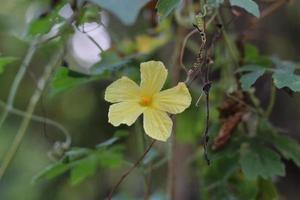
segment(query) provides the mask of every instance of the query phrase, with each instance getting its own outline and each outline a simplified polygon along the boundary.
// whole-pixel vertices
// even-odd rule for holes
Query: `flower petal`
[[[149,61],[147,62],[141,63],[141,69],[140,67],[141,73],[141,82],[140,87],[141,85],[141,90],[147,94],[148,95],[152,95],[160,91],[162,88],[166,80],[167,76],[167,70],[162,62],[158,61]]]
[[[138,85],[133,81],[130,79],[126,77],[121,77],[123,78],[118,79],[108,86],[105,92],[105,100],[109,102],[114,103],[124,101],[138,101],[138,100],[140,96],[140,89]]]
[[[173,124],[171,119],[166,112],[165,112],[158,110],[149,108],[144,111],[144,120],[143,122],[145,131],[147,135],[157,140],[164,141],[168,139],[171,134],[172,128],[172,124]]]
[[[112,125],[117,126],[118,126],[121,124],[126,124],[129,126],[133,124],[139,116],[140,115],[142,114],[145,108],[139,105],[138,103],[134,102],[119,102],[121,103],[117,103],[110,106],[108,115],[109,121]]]
[[[173,114],[181,113],[182,112],[191,105],[191,96],[188,89],[185,84],[185,83],[180,82],[182,83],[178,83],[178,85],[174,87],[160,92],[156,94],[153,98],[153,106],[157,109]]]

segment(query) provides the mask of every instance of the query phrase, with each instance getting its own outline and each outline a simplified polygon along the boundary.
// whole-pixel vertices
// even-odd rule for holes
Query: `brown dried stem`
[[[119,186],[125,179],[134,169],[138,167],[143,160],[147,154],[149,152],[156,141],[157,140],[152,140],[152,141],[148,147],[144,152],[140,158],[134,163],[134,165],[123,174],[114,186],[108,196],[108,200],[111,200],[113,195],[113,194]]]

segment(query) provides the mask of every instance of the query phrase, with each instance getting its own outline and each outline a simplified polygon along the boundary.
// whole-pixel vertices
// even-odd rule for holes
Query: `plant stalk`
[[[12,85],[10,91],[7,102],[7,105],[4,110],[1,116],[0,121],[0,129],[8,116],[8,114],[13,107],[14,102],[16,95],[17,92],[21,82],[32,59],[37,49],[37,41],[40,39],[36,38],[30,45],[30,46],[20,67],[18,72],[17,73]]]
[[[33,113],[38,102],[42,94],[42,93],[46,86],[46,84],[50,77],[51,77],[53,68],[56,67],[59,62],[60,61],[63,54],[63,49],[60,49],[51,60],[51,61],[45,68],[44,72],[42,76],[39,80],[37,86],[37,87],[32,96],[26,110],[26,114],[23,119],[20,126],[18,131],[12,143],[7,152],[4,156],[0,170],[0,182],[7,169],[11,163],[18,149],[19,148],[24,137],[31,120]]]

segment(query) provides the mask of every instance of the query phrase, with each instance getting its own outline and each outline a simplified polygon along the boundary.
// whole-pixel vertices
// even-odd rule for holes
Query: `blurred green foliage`
[[[0,127],[0,167],[22,120],[28,114],[24,111],[34,91],[44,90],[32,119],[43,123],[33,122],[17,152],[15,158],[0,181],[0,199],[26,199],[30,200],[47,199],[104,199],[114,184],[126,169],[132,166],[144,151],[149,141],[141,129],[139,120],[134,127],[123,126],[116,128],[107,123],[108,104],[103,101],[103,94],[106,86],[112,81],[122,76],[130,76],[135,82],[139,80],[139,63],[148,59],[163,60],[171,73],[177,70],[180,45],[187,33],[186,27],[192,27],[193,18],[185,26],[181,26],[182,18],[204,12],[203,1],[190,1],[188,6],[177,0],[163,0],[155,1],[143,0],[125,1],[109,0],[47,1],[12,0],[3,2],[0,11],[0,48],[1,118],[6,111],[11,112]],[[300,91],[299,65],[294,61],[286,61],[267,52],[261,53],[256,46],[244,42],[240,47],[234,42],[242,29],[239,24],[233,27],[224,23],[223,37],[214,48],[214,66],[211,73],[213,85],[210,95],[210,111],[209,147],[213,146],[214,140],[218,135],[223,122],[219,119],[220,111],[219,106],[235,91],[242,91],[247,98],[243,103],[247,105],[247,114],[230,134],[230,138],[222,148],[215,150],[209,148],[209,156],[213,164],[207,166],[203,158],[202,139],[206,116],[203,98],[199,107],[194,105],[199,96],[203,95],[202,84],[198,79],[189,87],[193,98],[193,106],[177,116],[175,129],[177,141],[182,150],[178,163],[187,167],[189,175],[178,176],[184,180],[185,199],[221,199],[265,200],[280,199],[283,195],[276,185],[279,178],[285,176],[287,159],[300,168],[300,146],[296,139],[289,136],[270,121],[270,115],[275,102],[260,98],[257,92],[267,84],[276,89],[260,90],[272,100],[276,95],[276,91],[287,91],[290,95]],[[124,182],[115,195],[116,199],[141,199],[150,187],[150,199],[165,199],[167,180],[167,163],[170,157],[167,143],[158,143],[147,155],[140,166]],[[96,39],[104,35],[91,36],[93,31],[80,31],[82,27],[95,22],[97,27],[103,27],[113,41],[109,50],[97,52],[99,59],[90,66],[82,66],[76,59],[81,56],[77,54],[70,56],[74,51],[73,41],[78,33],[90,39],[92,44],[97,43]],[[258,18],[260,2],[209,0],[206,5],[207,11],[205,19],[218,18],[217,22],[226,21],[231,18],[237,18],[243,23],[249,21],[249,15],[235,16],[228,5],[240,7]],[[33,42],[38,40],[33,58],[29,62],[14,102],[12,106],[19,109],[17,115],[7,108],[5,102],[29,47]],[[46,67],[59,47],[63,47],[64,55],[58,60],[49,80],[42,80],[47,82],[46,88],[40,88],[40,77]],[[187,42],[184,60],[191,67],[200,47],[198,34]],[[53,119],[66,129],[72,140],[72,145],[68,145],[57,124],[47,122],[48,118]],[[69,17],[62,16],[61,11],[67,7],[72,11]],[[72,65],[82,68],[88,68],[89,73],[73,70]],[[216,28],[212,24],[206,31],[208,35],[212,35]],[[177,79],[169,72],[168,85]],[[81,44],[81,54],[90,51]],[[178,78],[183,81],[186,77],[181,70]],[[161,20],[155,20],[159,14]],[[188,188],[195,183],[195,188]],[[172,16],[175,11],[178,17]],[[109,19],[106,25],[105,18]]]

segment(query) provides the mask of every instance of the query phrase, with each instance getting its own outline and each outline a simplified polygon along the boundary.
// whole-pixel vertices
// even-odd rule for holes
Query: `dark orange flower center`
[[[150,105],[152,101],[152,97],[146,96],[142,96],[139,102],[140,105],[143,106],[149,106]]]

